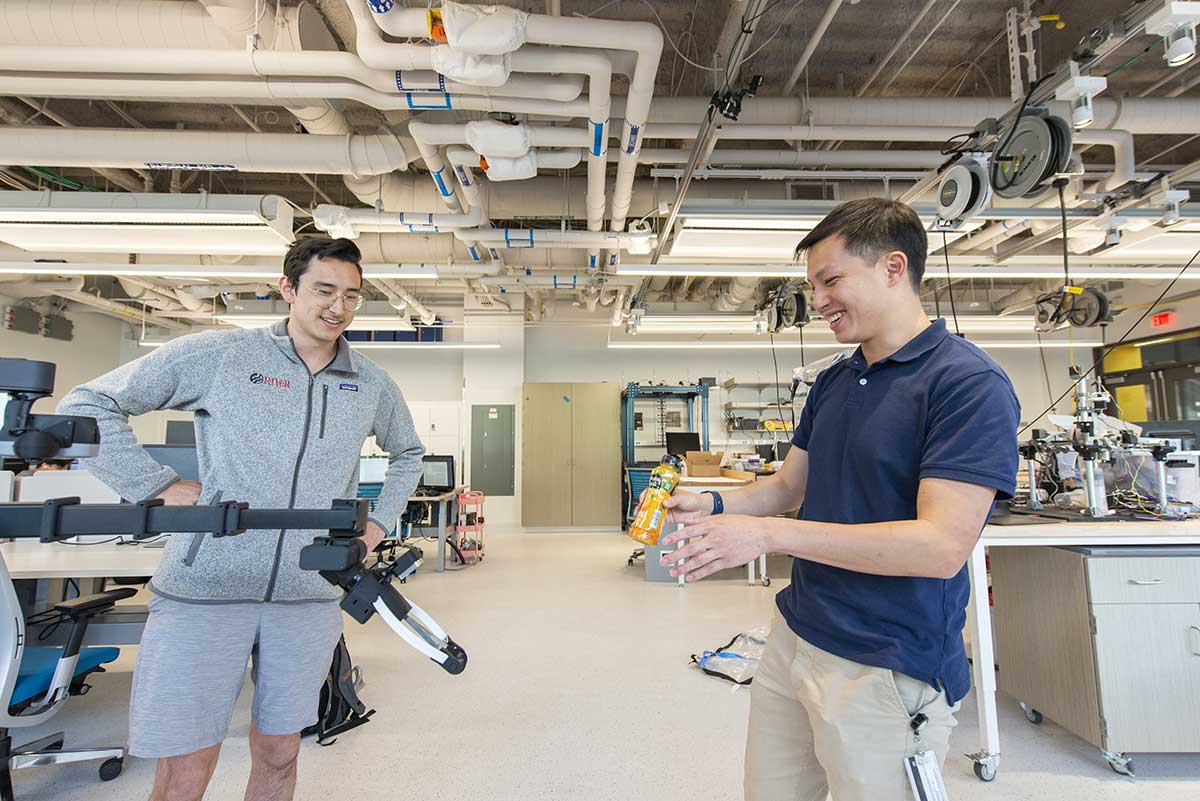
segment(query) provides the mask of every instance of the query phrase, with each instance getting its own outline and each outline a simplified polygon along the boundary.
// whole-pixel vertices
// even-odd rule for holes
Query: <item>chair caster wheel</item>
[[[974,767],[975,774],[981,781],[988,782],[993,781],[996,775],[996,767],[980,762],[975,762]]]
[[[761,582],[761,583],[763,587],[767,587],[771,586],[771,579],[769,578],[763,578]]]
[[[1026,717],[1029,722],[1035,725],[1040,725],[1044,720],[1043,714],[1022,702],[1020,706]]]
[[[110,758],[101,764],[98,771],[100,779],[105,782],[112,781],[122,774],[123,766],[123,759],[119,758]]]

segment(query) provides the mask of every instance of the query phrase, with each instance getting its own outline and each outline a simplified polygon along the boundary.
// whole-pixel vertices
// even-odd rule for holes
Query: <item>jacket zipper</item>
[[[298,485],[298,479],[302,460],[307,447],[312,413],[313,400],[314,376],[310,374],[308,382],[308,389],[302,442],[295,463],[288,509],[294,508]],[[281,529],[278,536],[274,561],[271,575],[264,602],[271,602],[273,595],[281,561],[283,543],[286,529]]]
[[[323,439],[325,435],[328,392],[329,388],[327,384],[323,384],[322,402],[322,406],[320,422],[319,439]]]

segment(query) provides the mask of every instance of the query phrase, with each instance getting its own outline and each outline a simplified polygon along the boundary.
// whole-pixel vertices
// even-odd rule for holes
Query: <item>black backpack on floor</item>
[[[366,706],[360,699],[357,691],[361,683],[359,671],[353,664],[343,635],[335,648],[330,671],[320,692],[317,723],[303,730],[302,738],[315,734],[320,745],[327,746],[336,742],[336,737],[369,721],[375,710],[367,710]]]

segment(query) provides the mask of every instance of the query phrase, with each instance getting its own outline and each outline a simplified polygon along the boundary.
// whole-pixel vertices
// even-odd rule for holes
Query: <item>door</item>
[[[572,522],[573,526],[616,526],[621,522],[620,420],[620,387],[616,384],[594,383],[572,384],[572,434],[571,438]]]
[[[483,492],[487,495],[512,497],[515,493],[515,461],[514,457],[515,441],[515,407],[511,405],[483,405],[472,405],[471,489]]]
[[[1200,603],[1152,604],[1095,604],[1092,608],[1095,619],[1095,641],[1102,716],[1107,726],[1106,749],[1118,752],[1200,752],[1200,679]]]
[[[1162,386],[1170,416],[1162,419],[1189,420],[1200,420],[1200,365],[1191,365],[1160,371]]]
[[[570,465],[572,440],[571,383],[526,383],[523,396],[522,525],[530,527],[572,526],[572,475]]]

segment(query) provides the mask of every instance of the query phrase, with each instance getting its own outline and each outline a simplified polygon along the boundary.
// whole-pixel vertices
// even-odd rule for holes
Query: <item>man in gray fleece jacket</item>
[[[334,499],[355,497],[362,442],[372,434],[392,459],[364,540],[372,548],[391,530],[419,479],[423,449],[398,386],[382,368],[352,350],[342,334],[363,302],[360,252],[351,241],[310,239],[295,243],[286,256],[279,290],[290,305],[290,317],[269,328],[208,332],[183,337],[72,391],[59,406],[60,413],[95,416],[102,432],[99,454],[85,466],[130,502],[160,496],[170,505],[236,500],[261,508],[327,508]],[[299,569],[299,550],[321,532],[314,530],[252,530],[231,538],[189,533],[172,536],[150,587],[155,594],[139,651],[130,708],[130,754],[159,759],[151,801],[201,799],[211,777],[251,657],[255,685],[250,742],[252,766],[246,797],[263,801],[293,798],[300,730],[315,722],[319,692],[341,631],[340,592],[315,573]],[[156,463],[136,442],[127,417],[161,409],[193,410],[201,482],[181,481],[175,472]]]

